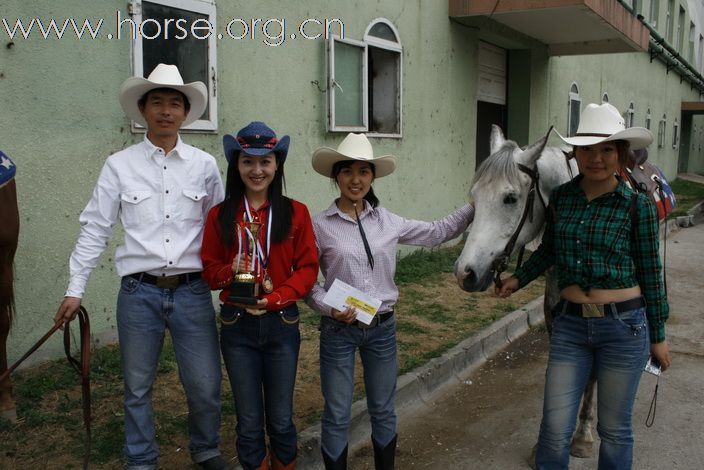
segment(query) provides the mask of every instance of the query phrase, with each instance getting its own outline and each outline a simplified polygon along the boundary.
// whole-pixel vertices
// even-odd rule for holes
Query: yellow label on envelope
[[[375,307],[356,298],[350,296],[346,298],[345,303],[350,306],[362,311],[370,315],[375,315],[376,311]]]

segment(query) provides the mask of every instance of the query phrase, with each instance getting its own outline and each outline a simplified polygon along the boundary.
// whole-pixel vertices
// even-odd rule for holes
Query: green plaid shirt
[[[558,187],[552,192],[549,204],[556,209],[547,211],[545,230],[540,247],[515,274],[521,288],[555,264],[560,289],[576,284],[587,292],[590,288],[613,289],[629,288],[639,285],[646,301],[651,343],[658,343],[665,340],[665,323],[669,314],[669,307],[665,296],[659,252],[659,226],[655,205],[644,195],[639,193],[636,203],[638,225],[632,233],[630,209],[633,191],[620,179],[614,192],[605,194],[589,202],[579,185],[580,175],[569,182]]]

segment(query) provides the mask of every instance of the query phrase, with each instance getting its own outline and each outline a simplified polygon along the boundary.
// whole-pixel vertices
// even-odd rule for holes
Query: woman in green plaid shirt
[[[544,397],[544,406],[536,459],[537,469],[568,469],[570,445],[582,393],[594,368],[598,389],[598,432],[600,436],[599,469],[631,469],[633,447],[632,410],[642,370],[650,354],[667,370],[671,362],[664,326],[669,310],[664,292],[659,254],[659,226],[655,207],[645,195],[635,193],[615,174],[626,161],[628,151],[646,147],[652,142],[652,134],[646,128],[625,128],[624,120],[616,108],[607,103],[601,105],[589,104],[582,113],[577,133],[571,138],[559,137],[573,147],[580,174],[552,192],[541,245],[525,264],[495,290],[499,296],[506,297],[531,281],[551,266],[555,266],[562,298],[555,308]]]

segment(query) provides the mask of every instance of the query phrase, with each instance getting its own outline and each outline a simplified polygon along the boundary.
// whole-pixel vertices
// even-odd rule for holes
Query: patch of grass
[[[175,353],[170,335],[167,335],[164,342],[158,361],[157,369],[157,373],[161,374],[170,373],[177,371],[177,363]]]
[[[119,346],[117,345],[109,345],[92,351],[91,362],[91,368],[90,372],[93,379],[103,378],[106,379],[117,379],[121,380],[122,375],[121,368],[121,360]]]
[[[704,185],[698,183],[676,178],[670,185],[675,194],[677,207],[669,217],[674,217],[686,215],[688,210],[698,203],[704,200]]]
[[[446,323],[453,319],[454,317],[448,313],[445,307],[437,303],[432,303],[422,306],[418,306],[413,309],[413,314],[427,318],[427,319],[436,323]]]
[[[462,249],[463,245],[459,244],[452,247],[428,250],[424,249],[417,250],[397,261],[397,267],[395,281],[399,286],[417,281],[422,278],[428,278],[425,280],[431,282],[436,279],[438,273],[448,273],[453,272],[454,264]]]
[[[124,438],[123,429],[123,415],[112,415],[98,427],[93,430],[93,435],[91,453],[91,460],[93,464],[102,464],[114,459],[120,458]],[[81,449],[78,452],[79,455],[84,451]]]
[[[424,328],[409,320],[399,318],[397,320],[396,329],[398,333],[404,333],[409,335],[420,334],[425,332]]]
[[[475,293],[471,293],[467,298],[465,302],[465,308],[470,312],[474,312],[477,310],[478,306],[478,295]]]
[[[399,369],[399,375],[402,375],[415,369],[420,366],[426,362],[422,357],[416,356],[409,356],[402,361],[399,362],[403,364]]]
[[[493,311],[499,313],[509,313],[517,309],[517,307],[513,302],[509,302],[503,301],[498,303],[494,306]]]

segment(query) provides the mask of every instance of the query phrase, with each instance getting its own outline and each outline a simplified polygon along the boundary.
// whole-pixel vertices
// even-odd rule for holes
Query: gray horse
[[[489,287],[498,265],[518,247],[539,242],[544,224],[546,207],[551,191],[559,185],[568,181],[577,171],[575,160],[567,160],[564,149],[546,146],[547,136],[523,150],[514,142],[505,139],[500,127],[492,126],[490,150],[492,155],[481,164],[475,175],[470,194],[475,206],[475,216],[464,247],[455,264],[455,275],[461,288],[467,291],[483,291]],[[585,391],[577,428],[572,441],[571,454],[578,457],[591,456],[594,439],[592,429],[594,418],[594,381],[590,381]],[[555,278],[549,270],[546,276],[546,287],[544,305],[545,321],[549,334],[551,330],[552,318],[551,311],[559,299],[559,291]],[[535,188],[534,195],[530,197],[531,187]]]

